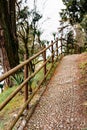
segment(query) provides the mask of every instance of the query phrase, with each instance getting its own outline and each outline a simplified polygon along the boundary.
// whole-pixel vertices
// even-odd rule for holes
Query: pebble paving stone
[[[80,86],[78,83],[79,78],[78,71],[78,62],[79,55],[75,55],[75,54],[73,55],[65,56],[62,60],[60,64],[57,68],[50,82],[47,87],[47,89],[43,95],[39,103],[36,108],[34,113],[24,129],[25,130],[87,130],[87,114],[83,112],[83,107],[81,97],[82,95],[80,91]]]

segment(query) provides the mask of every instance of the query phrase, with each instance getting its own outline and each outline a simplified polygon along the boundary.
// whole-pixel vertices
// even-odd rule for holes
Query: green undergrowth
[[[87,61],[83,61],[85,62],[80,63],[79,67],[81,71],[81,76],[82,74],[80,82],[82,84],[80,85],[84,85],[83,86],[87,84]]]
[[[0,94],[0,105],[13,91],[18,87],[13,86],[15,87],[7,88],[6,89],[3,93]]]
[[[16,97],[12,99],[12,102],[11,100],[7,106],[6,104],[6,106],[0,113],[0,130],[5,130],[9,123],[12,119],[13,115],[18,112],[20,108],[24,102],[24,90],[23,88],[22,93],[20,91],[16,96]],[[44,73],[43,69],[41,69],[32,80],[32,82],[31,86],[33,90],[37,87],[41,80],[43,80],[44,76]],[[13,91],[14,93],[15,89],[19,86],[15,86],[10,88],[9,88],[4,91],[4,92],[0,94],[0,104],[2,104]],[[56,62],[50,73],[47,78],[47,81],[49,81],[52,76],[55,69],[58,63],[59,62]],[[50,63],[48,63],[47,66],[47,70],[49,70],[52,64]],[[44,86],[44,83],[43,84]]]
[[[22,103],[23,101],[24,103],[23,99],[23,95],[20,93],[19,92],[16,96],[16,97],[13,98],[8,104],[9,105],[6,105],[2,111],[0,113],[0,130],[5,130],[11,121],[13,117],[15,114],[16,113],[17,113]],[[17,87],[16,85],[15,87],[9,88],[6,90],[1,94],[0,95],[0,104],[2,104],[7,98]]]
[[[83,128],[85,129],[80,129],[83,130],[87,130],[87,128]]]
[[[43,81],[44,75],[44,70],[42,68],[39,72],[39,74],[38,72],[32,80],[32,86],[31,84],[32,88],[32,89],[36,88],[41,81],[42,79]],[[52,64],[53,63],[48,63],[47,66],[47,72],[49,70]],[[52,75],[53,74],[50,74],[54,72],[52,71],[53,69],[52,69],[50,73],[47,78],[48,81],[51,77]],[[56,64],[55,63],[54,67],[52,68],[55,68]],[[43,82],[43,84],[44,84],[44,83]]]
[[[79,67],[82,71],[82,74],[86,74],[87,72],[87,61],[80,63]]]

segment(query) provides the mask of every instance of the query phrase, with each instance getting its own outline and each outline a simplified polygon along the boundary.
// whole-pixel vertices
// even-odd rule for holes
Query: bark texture
[[[4,1],[2,0],[0,2],[0,23],[1,29],[3,32],[1,36],[0,43],[1,51],[2,49],[3,58],[3,60],[5,56],[5,61],[9,63],[8,64],[4,64],[5,68],[7,68],[8,71],[9,69],[14,67],[15,66],[19,63],[18,50],[18,43],[16,33],[16,27],[15,12],[15,0],[7,0],[9,1],[5,0]],[[4,49],[4,54],[3,52]]]

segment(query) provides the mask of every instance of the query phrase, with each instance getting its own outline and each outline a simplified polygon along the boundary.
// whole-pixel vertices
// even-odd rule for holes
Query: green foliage
[[[25,6],[24,8],[19,11],[17,15],[18,15],[18,19],[20,19],[25,20],[28,16],[29,14],[30,16],[30,12],[28,10],[28,6]]]
[[[25,77],[21,74],[15,74],[15,75],[11,77],[12,81],[13,81],[14,85],[18,86],[19,85],[23,82],[24,78]]]
[[[49,41],[45,40],[42,40],[41,43],[42,46],[47,45],[49,45]]]
[[[72,30],[70,30],[67,34],[67,43],[72,44],[73,44],[75,40],[74,39],[74,35]]]
[[[40,70],[39,73],[37,73],[33,79],[32,85],[31,83],[33,89],[38,86],[39,82],[43,79],[44,75],[43,70]]]
[[[87,15],[85,15],[81,23],[82,26],[85,30],[87,27]],[[86,28],[85,29],[85,27],[86,27]]]
[[[87,66],[87,60],[86,62],[82,62],[79,66],[80,69],[84,70]]]
[[[81,22],[82,21],[84,16],[87,12],[87,1],[85,0],[62,0],[64,4],[66,7],[66,9],[63,9],[60,14],[63,20],[64,17],[69,20],[71,24],[76,24],[74,23]]]
[[[12,93],[15,89],[17,87],[14,87],[10,88],[6,89],[8,90],[4,90],[4,92],[0,94],[0,104]]]
[[[74,35],[72,30],[71,30],[65,35],[67,36],[66,40],[67,42],[65,47],[64,48],[65,52],[70,53],[74,53],[74,48],[75,50],[74,46],[75,42]]]
[[[23,95],[21,94],[17,94],[15,98],[13,98],[13,100],[9,102],[8,106],[7,104],[6,106],[0,113],[0,130],[6,130],[7,129],[7,125],[8,127],[11,120],[12,122],[12,117],[14,113],[18,111],[18,107],[19,109],[20,107],[23,102]],[[10,96],[12,92],[14,92],[17,87],[15,86],[11,88],[9,88],[2,93],[0,95],[0,104],[2,104],[7,98],[8,96],[9,98],[9,94]]]
[[[80,52],[86,51],[87,49],[86,45],[87,37],[87,1],[85,0],[62,0],[65,6],[65,9],[62,9],[60,13],[61,19],[63,22],[68,22],[72,25],[76,25],[77,30],[78,29],[77,32],[75,29],[76,35],[77,45],[78,45],[83,49],[79,49],[81,50]],[[71,35],[70,35],[70,39],[69,36],[68,38],[69,41],[72,42],[72,40],[70,41],[69,38],[70,40],[71,39]],[[81,28],[81,32],[78,27],[79,24]],[[82,31],[82,35],[80,34]],[[78,31],[79,30],[79,33]]]
[[[37,12],[34,11],[33,14],[34,18],[33,16],[33,23],[34,23],[38,21],[42,18],[42,15],[41,15]]]
[[[55,41],[56,32],[53,32],[52,34],[54,38]]]
[[[41,16],[40,14],[36,9],[36,4],[33,10],[29,10],[29,8],[28,7],[24,5],[23,7],[22,4],[24,3],[20,2],[19,5],[20,9],[18,9],[17,16],[17,31],[19,43],[19,55],[21,60],[23,60],[23,53],[24,53],[28,55],[28,57],[30,57],[35,53],[37,52],[33,50],[37,49],[34,47],[37,47],[33,44],[35,44],[35,37],[37,34],[38,38],[39,43],[38,41],[39,44],[40,42],[40,37],[41,33],[40,29],[38,32],[37,25],[38,21],[42,18],[42,14]]]

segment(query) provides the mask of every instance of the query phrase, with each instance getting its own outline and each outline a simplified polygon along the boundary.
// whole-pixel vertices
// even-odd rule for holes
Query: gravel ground
[[[87,115],[84,111],[83,105],[82,94],[80,90],[80,87],[78,83],[80,77],[78,67],[78,60],[80,56],[78,55],[72,55],[68,56],[65,56],[62,60],[60,64],[57,68],[49,84],[48,85],[47,89],[43,95],[38,105],[37,106],[35,111],[31,118],[24,129],[25,130],[87,130]]]

